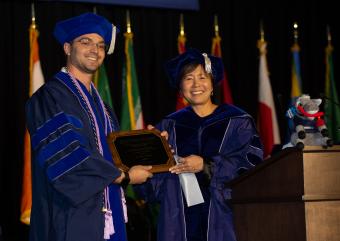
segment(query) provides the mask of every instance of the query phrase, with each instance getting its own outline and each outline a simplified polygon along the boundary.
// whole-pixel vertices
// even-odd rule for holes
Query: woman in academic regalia
[[[194,49],[189,49],[184,53],[167,62],[166,69],[172,86],[179,89],[184,98],[190,105],[164,118],[156,127],[160,130],[166,130],[169,134],[169,142],[174,150],[176,155],[180,157],[180,163],[170,169],[169,173],[156,174],[148,183],[143,185],[141,189],[146,196],[146,201],[156,201],[160,203],[160,211],[158,219],[158,241],[235,241],[236,237],[234,232],[232,211],[230,204],[231,190],[226,187],[226,183],[238,176],[240,173],[253,167],[263,160],[263,149],[252,117],[240,108],[227,104],[215,105],[211,99],[215,85],[223,78],[223,64],[221,59],[198,51]],[[187,202],[182,192],[178,174],[194,172],[205,202],[188,207]]]

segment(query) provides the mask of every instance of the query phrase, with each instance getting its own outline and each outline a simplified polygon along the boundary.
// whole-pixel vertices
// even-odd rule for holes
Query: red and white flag
[[[280,136],[275,107],[270,81],[266,55],[267,51],[266,48],[267,44],[264,40],[260,40],[258,46],[260,55],[259,68],[259,103],[258,124],[258,128],[260,135],[262,141],[264,145],[264,158],[268,157],[271,153],[274,145],[276,144],[280,144]]]

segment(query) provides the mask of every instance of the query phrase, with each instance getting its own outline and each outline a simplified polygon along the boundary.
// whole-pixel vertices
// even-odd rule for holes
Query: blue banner
[[[175,9],[186,10],[199,10],[199,0],[61,0],[59,1],[72,2],[84,2],[100,4],[100,3],[105,4],[119,5],[134,6],[146,7],[165,8]]]

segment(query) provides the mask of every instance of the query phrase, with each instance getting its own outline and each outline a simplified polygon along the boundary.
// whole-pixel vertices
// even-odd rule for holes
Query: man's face
[[[70,45],[70,56],[69,60],[71,64],[81,71],[87,73],[93,74],[99,68],[103,61],[105,57],[106,48],[105,43],[102,37],[94,32],[90,34],[85,34],[78,37],[74,39]]]

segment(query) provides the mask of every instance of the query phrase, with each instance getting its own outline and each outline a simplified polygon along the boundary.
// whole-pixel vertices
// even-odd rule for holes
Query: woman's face
[[[194,70],[185,74],[181,80],[180,87],[182,93],[185,99],[192,105],[203,105],[207,103],[212,102],[211,101],[210,97],[213,90],[211,75],[207,74],[204,69],[202,65],[198,65]]]

